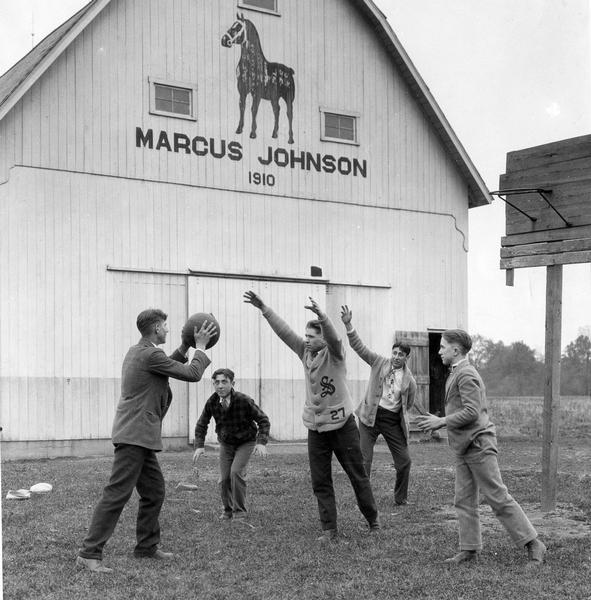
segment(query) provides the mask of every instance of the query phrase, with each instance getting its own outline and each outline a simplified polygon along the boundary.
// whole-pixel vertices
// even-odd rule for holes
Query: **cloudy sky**
[[[426,82],[490,190],[499,190],[499,175],[504,172],[506,152],[591,133],[591,0],[375,0]],[[522,340],[542,352],[544,346],[545,268],[515,270],[515,287],[505,287],[505,274],[498,267],[500,239],[504,234],[504,205],[499,199],[492,205],[471,210],[469,268],[469,330],[506,343]],[[0,0],[0,74],[5,71],[46,35],[85,4],[86,0],[19,0]],[[574,339],[582,328],[591,328],[591,265],[566,265],[564,269],[563,294],[563,345]]]

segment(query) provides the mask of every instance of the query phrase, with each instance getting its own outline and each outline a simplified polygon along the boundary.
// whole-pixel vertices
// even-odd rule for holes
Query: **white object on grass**
[[[47,493],[52,491],[52,485],[48,483],[37,483],[30,487],[30,492],[37,494],[42,494]]]
[[[10,490],[7,492],[6,499],[20,500],[29,499],[31,495],[30,491],[26,489],[20,489],[18,490]]]
[[[193,484],[189,484],[181,482],[177,484],[176,489],[177,490],[194,491],[198,489],[198,486]]]

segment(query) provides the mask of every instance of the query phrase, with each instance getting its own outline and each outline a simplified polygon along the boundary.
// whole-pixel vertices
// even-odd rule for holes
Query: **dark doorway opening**
[[[429,331],[429,376],[430,380],[429,385],[429,412],[437,416],[445,416],[445,383],[447,376],[447,368],[444,366],[438,353],[440,345],[442,331]]]

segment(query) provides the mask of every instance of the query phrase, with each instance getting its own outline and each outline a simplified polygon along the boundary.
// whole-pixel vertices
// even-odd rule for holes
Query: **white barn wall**
[[[246,109],[244,133],[235,134],[239,111],[235,72],[240,50],[222,48],[220,38],[235,19],[235,2],[196,0],[113,0],[0,122],[0,211],[8,233],[0,238],[0,394],[4,441],[108,438],[118,394],[123,353],[136,340],[135,315],[150,303],[168,310],[171,333],[165,349],[173,351],[184,318],[195,310],[213,310],[222,324],[223,338],[212,352],[213,366],[235,366],[241,388],[258,399],[271,417],[274,437],[296,440],[305,434],[299,415],[304,392],[301,364],[273,335],[255,310],[242,304],[241,292],[251,287],[269,294],[279,312],[300,332],[307,318],[303,305],[310,293],[320,293],[338,327],[339,304],[349,302],[365,342],[387,354],[394,330],[422,331],[466,324],[467,189],[463,179],[372,30],[350,3],[340,0],[304,0],[282,2],[281,17],[243,10],[257,27],[266,57],[295,68],[294,145],[288,145],[285,107],[282,103],[278,140],[271,140],[272,118],[270,103],[261,101],[256,139],[250,140],[250,101]],[[204,137],[241,143],[241,161],[136,147],[136,127]],[[367,178],[261,165],[257,160],[269,146],[367,160]],[[197,83],[197,122],[149,114],[149,76]],[[200,385],[174,384],[175,401],[163,427],[166,438],[191,439],[195,419],[211,390],[209,369]],[[359,112],[359,146],[320,141],[320,107]],[[320,265],[330,285],[257,281],[264,276],[308,278],[310,265]],[[348,352],[348,369],[354,396],[360,396],[368,370]],[[248,184],[249,170],[274,174],[277,183],[271,188]],[[188,269],[250,276],[254,281],[187,276]],[[136,269],[170,274],[135,273]]]
[[[291,210],[301,200],[281,199],[291,217],[264,224],[271,213],[264,197],[230,195],[222,191],[126,181],[123,190],[119,179],[43,170],[15,168],[3,189],[8,191],[8,237],[2,256],[6,257],[7,289],[17,289],[16,295],[3,297],[1,333],[3,347],[11,348],[7,356],[3,355],[3,382],[9,397],[26,397],[29,404],[17,407],[19,418],[5,418],[14,425],[5,432],[5,439],[56,439],[108,437],[118,393],[120,366],[126,348],[137,339],[133,319],[144,306],[158,304],[170,312],[172,351],[185,316],[195,310],[213,310],[225,329],[225,342],[239,352],[239,378],[252,387],[258,378],[249,372],[248,361],[254,359],[247,339],[234,346],[245,318],[254,318],[242,304],[241,293],[251,285],[246,280],[233,285],[229,296],[226,281],[205,280],[225,288],[211,289],[206,297],[193,296],[185,277],[109,272],[106,266],[150,270],[204,270],[230,272],[241,252],[252,273],[265,273],[272,255],[279,273],[302,273],[301,257],[310,243],[315,251],[306,263],[320,263],[330,272],[332,257],[342,254],[323,233],[323,223],[333,220],[341,229],[334,203],[316,203],[307,209]],[[423,249],[432,243],[444,217],[411,213],[391,210],[374,213],[374,209],[343,205],[338,208],[344,230],[349,222],[363,223],[374,234],[373,254],[364,254],[363,233],[349,235],[341,250],[348,258],[335,273],[334,280],[349,284],[335,287],[330,312],[337,325],[339,302],[350,302],[362,319],[373,313],[367,331],[393,331],[392,326],[421,331],[432,326],[440,327],[461,316],[451,294],[439,296],[437,289],[455,290],[456,262],[463,252],[456,230],[436,240],[437,262]],[[375,283],[392,286],[392,309],[383,326],[384,300],[391,290],[360,293],[355,284],[364,280],[366,267],[386,256],[401,256],[396,281],[381,269],[374,270]],[[271,397],[284,398],[267,387],[275,380],[278,388],[302,379],[300,365],[281,375],[281,365],[289,364],[288,349],[273,349],[263,380]],[[314,288],[301,284],[285,284],[278,312],[293,311],[293,327],[302,330],[306,316],[302,306]],[[186,417],[187,385],[178,383],[177,399],[164,428],[171,437],[182,437],[192,430],[192,419]],[[227,249],[218,241],[232,235],[236,213],[248,206],[248,220],[243,221],[244,246]],[[287,435],[294,429],[293,415],[299,413],[303,383],[289,397],[294,409],[280,416],[276,434]],[[222,353],[223,343],[211,353],[215,365],[232,365],[236,358]],[[262,231],[273,231],[275,244],[258,244]],[[219,235],[201,235],[203,214],[207,214],[208,230]],[[265,345],[282,346],[268,331]],[[308,237],[291,239],[293,230],[310,232]],[[385,353],[391,340],[377,335]],[[42,409],[38,419],[30,419],[36,405]],[[283,354],[276,372],[272,358]],[[290,240],[291,248],[283,248],[279,240]],[[309,211],[316,210],[317,218],[310,222]],[[7,410],[15,410],[13,403],[2,403]],[[406,231],[415,231],[411,239],[402,235]],[[361,256],[352,256],[355,247]]]
[[[222,48],[219,39],[235,18],[234,2],[207,3],[184,0],[174,4],[187,15],[178,26],[181,34],[165,36],[176,18],[170,2],[113,0],[12,111],[7,121],[16,119],[10,138],[23,136],[22,148],[14,147],[14,163],[238,190],[252,189],[247,181],[248,170],[262,170],[256,158],[266,154],[272,125],[270,104],[262,100],[258,119],[258,139],[249,140],[250,116],[247,113],[245,133],[234,134],[238,116],[235,68],[240,50]],[[425,210],[465,213],[465,188],[435,133],[371,30],[347,2],[328,0],[320,4],[324,14],[318,16],[304,8],[305,0],[285,4],[281,18],[252,11],[243,11],[256,22],[264,50],[270,60],[279,60],[295,68],[297,85],[294,149],[368,159],[368,178],[333,175],[276,167],[276,194]],[[241,142],[244,148],[243,161],[202,157],[135,147],[135,126]],[[198,122],[149,114],[149,76],[197,83]],[[320,106],[356,111],[360,114],[360,147],[320,141]],[[279,137],[272,147],[286,147],[285,115],[282,107]],[[456,190],[442,195],[442,184],[450,177]],[[295,11],[301,20],[295,23],[289,12],[294,4],[303,6]],[[344,31],[326,24],[343,23]],[[309,36],[325,42],[305,43]],[[182,44],[182,61],[179,58],[178,44]],[[298,46],[289,40],[303,38]],[[346,45],[343,35],[351,35]]]

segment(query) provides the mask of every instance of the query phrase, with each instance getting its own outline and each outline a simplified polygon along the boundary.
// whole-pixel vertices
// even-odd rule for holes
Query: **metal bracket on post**
[[[547,195],[552,193],[552,189],[536,188],[512,188],[514,189],[501,190],[489,192],[491,195],[500,197],[500,199],[533,222],[537,222],[537,218],[529,215],[524,211],[507,200],[504,196],[520,195],[530,193],[537,193],[559,217],[564,223],[566,227],[571,227],[572,223],[568,222],[560,212],[551,203]]]

